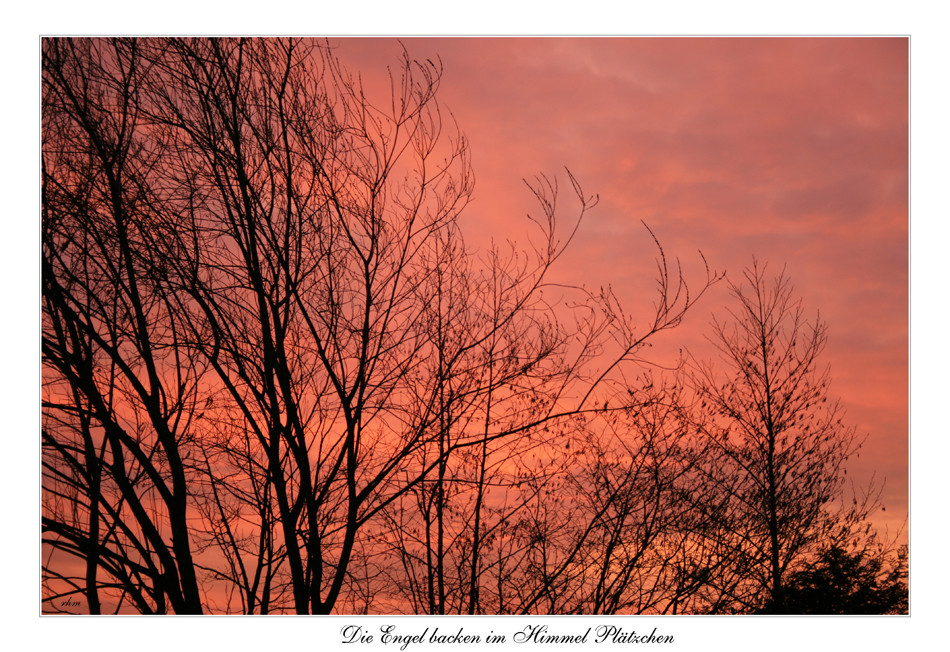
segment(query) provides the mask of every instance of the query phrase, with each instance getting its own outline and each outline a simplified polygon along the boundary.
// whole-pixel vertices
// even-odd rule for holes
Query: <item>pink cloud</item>
[[[784,264],[807,308],[820,312],[831,328],[826,360],[832,365],[833,389],[842,399],[851,420],[869,439],[855,471],[866,477],[873,470],[888,477],[888,518],[903,518],[907,509],[908,311],[908,41],[900,38],[582,39],[465,39],[405,39],[411,57],[441,58],[446,68],[439,96],[471,141],[477,181],[475,199],[463,219],[470,241],[483,245],[489,237],[524,236],[523,216],[533,205],[520,179],[542,172],[561,176],[562,187],[569,188],[562,168],[567,165],[590,193],[599,193],[601,202],[584,225],[560,273],[593,286],[610,283],[634,306],[652,269],[653,249],[640,222],[645,219],[671,254],[695,265],[695,251],[701,248],[713,267],[737,273],[756,256],[778,269]],[[360,71],[376,70],[399,54],[399,45],[390,39],[346,39],[337,42],[342,57]],[[726,293],[716,290],[686,324],[676,341],[701,342],[708,314],[722,305]]]

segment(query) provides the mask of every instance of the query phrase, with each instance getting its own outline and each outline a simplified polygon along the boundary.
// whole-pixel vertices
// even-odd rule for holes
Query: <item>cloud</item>
[[[680,256],[696,268],[695,251],[701,248],[713,267],[737,273],[756,256],[779,269],[784,264],[806,306],[829,322],[831,338],[826,354],[838,392],[854,424],[870,435],[859,467],[887,472],[890,514],[906,514],[908,295],[908,40],[901,38],[666,38],[531,39],[464,38],[404,40],[412,57],[440,57],[446,70],[439,96],[471,140],[477,180],[475,200],[462,220],[471,242],[484,243],[491,237],[525,237],[524,215],[533,205],[521,179],[542,172],[559,176],[565,189],[565,165],[602,201],[585,223],[560,273],[593,286],[610,283],[634,306],[649,283],[655,250],[640,221],[650,223],[669,255]],[[388,39],[343,39],[339,52],[362,71],[378,68],[398,53],[398,44]],[[727,295],[716,291],[676,336],[687,342],[700,341],[707,315],[721,306]],[[564,217],[577,208],[565,194]]]

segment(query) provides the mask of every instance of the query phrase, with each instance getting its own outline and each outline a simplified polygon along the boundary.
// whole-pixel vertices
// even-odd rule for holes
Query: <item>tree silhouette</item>
[[[713,611],[746,611],[759,608],[764,602],[783,604],[786,580],[824,546],[863,524],[874,500],[854,500],[843,506],[844,463],[860,447],[854,429],[845,425],[840,405],[828,398],[829,370],[818,363],[827,339],[827,326],[817,317],[810,322],[784,271],[769,279],[764,266],[756,261],[743,272],[742,283],[729,285],[736,304],[725,319],[714,319],[711,341],[719,353],[718,363],[692,361],[690,378],[696,394],[696,429],[708,445],[695,486],[698,491],[696,505],[706,526],[702,536],[725,562],[716,566],[706,588]]]
[[[553,286],[545,279],[595,200],[567,173],[578,216],[564,229],[558,183],[543,176],[529,186],[538,202],[536,246],[475,256],[465,245],[456,220],[473,192],[468,143],[437,99],[441,64],[404,57],[389,75],[391,96],[377,103],[323,42],[291,39],[56,39],[43,40],[42,268],[44,605],[55,611],[68,596],[83,595],[91,612],[132,610],[145,613],[378,611],[395,602],[392,585],[412,596],[414,611],[484,611],[483,587],[506,580],[523,554],[503,535],[523,511],[540,508],[536,453],[549,460],[572,425],[609,398],[618,408],[634,409],[635,399],[614,400],[623,374],[640,367],[642,350],[656,333],[676,326],[715,276],[709,273],[692,295],[677,267],[668,267],[661,251],[654,312],[635,324],[610,294]]]
[[[197,479],[188,459],[190,426],[195,417],[202,366],[194,352],[176,344],[188,337],[173,316],[180,306],[164,285],[163,245],[156,241],[149,181],[158,156],[135,138],[140,114],[135,92],[140,85],[142,65],[134,42],[115,46],[53,40],[44,42],[43,151],[43,264],[44,462],[44,543],[83,560],[84,572],[47,565],[43,571],[61,587],[53,595],[84,594],[91,612],[100,611],[103,591],[143,612],[201,613],[202,607],[194,557],[195,542],[188,532],[189,495]]]
[[[763,608],[762,613],[807,614],[906,614],[908,609],[906,548],[899,550],[891,565],[887,568],[885,555],[873,553],[866,549],[850,553],[842,546],[834,545],[823,550],[812,565],[792,574],[787,581],[781,603],[769,603]]]

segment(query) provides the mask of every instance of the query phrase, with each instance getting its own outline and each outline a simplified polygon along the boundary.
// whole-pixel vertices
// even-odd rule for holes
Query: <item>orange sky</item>
[[[882,522],[894,532],[907,518],[908,450],[908,40],[901,38],[579,38],[422,38],[402,40],[412,58],[441,58],[445,67],[439,97],[470,140],[476,176],[475,198],[461,218],[467,239],[476,246],[493,237],[525,238],[524,214],[534,207],[521,179],[543,173],[559,176],[563,189],[570,188],[563,167],[569,167],[588,193],[601,196],[557,273],[560,279],[596,286],[609,283],[632,308],[649,299],[654,253],[640,220],[648,222],[671,257],[677,256],[694,272],[700,248],[713,268],[729,272],[735,280],[754,255],[777,271],[784,265],[808,312],[820,311],[830,330],[824,361],[831,365],[832,394],[840,397],[851,423],[868,436],[862,455],[849,466],[855,479],[886,478]],[[369,79],[385,65],[397,62],[400,47],[393,38],[332,40],[346,64]],[[683,327],[665,337],[700,352],[710,315],[728,301],[724,285],[718,287],[702,301]]]

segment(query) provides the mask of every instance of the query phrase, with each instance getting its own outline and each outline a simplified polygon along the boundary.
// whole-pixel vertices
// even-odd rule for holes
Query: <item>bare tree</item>
[[[502,532],[548,488],[530,454],[553,460],[562,437],[611,392],[654,334],[676,326],[715,276],[708,273],[700,292],[690,295],[681,273],[661,259],[655,314],[638,326],[611,295],[575,292],[570,304],[554,303],[546,277],[594,201],[568,173],[580,215],[563,235],[556,182],[543,178],[531,187],[541,208],[536,248],[503,255],[496,249],[480,264],[463,244],[456,220],[473,190],[467,142],[435,98],[442,72],[439,62],[404,59],[390,74],[390,98],[377,104],[323,42],[286,39],[47,39],[43,45],[43,196],[44,532],[47,602],[51,609],[75,592],[84,593],[90,610],[129,608],[145,612],[328,613],[338,607],[366,611],[387,603],[380,581],[404,588],[417,611],[483,611],[482,586],[503,582],[526,550],[507,549]],[[394,528],[402,538],[388,548],[380,533]]]
[[[177,306],[162,283],[162,260],[155,247],[149,186],[158,155],[144,147],[137,136],[141,118],[136,95],[144,67],[134,44],[50,40],[44,43],[43,192],[44,528],[48,549],[64,551],[83,560],[86,568],[80,580],[48,565],[47,602],[51,604],[82,592],[92,613],[101,610],[103,589],[111,594],[114,605],[128,601],[141,612],[201,613],[202,607],[188,522],[189,496],[194,479],[189,467],[188,446],[203,367],[193,352],[182,346],[183,333],[171,315]]]
[[[768,279],[765,265],[755,262],[743,272],[743,281],[730,286],[736,304],[725,319],[714,319],[711,342],[719,351],[718,363],[692,361],[691,378],[697,400],[697,431],[709,446],[700,477],[695,481],[697,514],[705,524],[697,532],[704,541],[701,547],[709,555],[703,590],[711,611],[746,611],[760,608],[764,603],[781,604],[787,575],[799,569],[822,544],[863,522],[872,501],[852,499],[844,506],[845,461],[861,446],[854,429],[844,424],[841,406],[828,397],[829,371],[819,361],[827,339],[827,327],[818,316],[809,321],[784,271]]]
[[[640,356],[651,337],[677,324],[692,301],[683,285],[669,285],[672,276],[660,257],[660,290],[654,316],[637,333],[609,293],[595,296],[577,288],[557,288],[544,283],[544,276],[563,248],[552,247],[556,186],[535,186],[545,214],[539,221],[546,245],[527,258],[516,250],[504,255],[497,247],[489,252],[486,266],[452,278],[440,278],[426,327],[433,335],[434,351],[417,384],[439,388],[440,437],[419,453],[422,459],[440,459],[437,471],[383,513],[386,523],[378,534],[381,549],[391,549],[391,559],[383,564],[380,583],[397,591],[393,602],[411,605],[413,612],[492,613],[550,611],[544,596],[556,592],[567,601],[564,569],[554,571],[558,580],[537,579],[531,560],[535,546],[543,543],[550,551],[562,545],[551,532],[535,531],[544,515],[568,516],[568,492],[577,490],[578,454],[590,453],[588,421],[603,412],[602,403],[613,400],[612,412],[640,410],[651,404],[634,398],[621,381],[623,372],[642,365]],[[593,545],[586,536],[564,559],[570,568],[579,564],[581,547]],[[570,302],[550,302],[550,296],[573,296]],[[631,490],[618,484],[613,493]],[[575,517],[587,519],[578,506]]]
[[[702,453],[692,437],[679,385],[661,385],[658,375],[645,376],[637,392],[630,391],[632,405],[618,414],[607,414],[605,426],[594,429],[584,443],[587,454],[577,460],[584,466],[571,475],[576,493],[584,499],[584,513],[597,516],[583,551],[582,574],[578,587],[572,592],[578,602],[576,610],[586,613],[661,613],[676,600],[682,588],[675,575],[677,556],[687,537],[684,525],[690,518],[690,504],[682,499]]]

